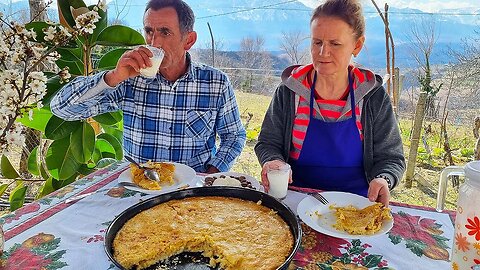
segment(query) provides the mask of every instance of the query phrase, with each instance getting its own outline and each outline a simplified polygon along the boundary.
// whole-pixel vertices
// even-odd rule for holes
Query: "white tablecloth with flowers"
[[[118,185],[116,179],[127,167],[128,163],[115,163],[109,167],[95,172],[52,194],[47,197],[24,206],[13,213],[1,217],[0,222],[3,226],[6,241],[3,254],[1,258],[2,269],[47,269],[51,270],[62,269],[117,269],[104,252],[104,238],[106,229],[115,217],[130,206],[154,196],[128,190]],[[437,213],[432,209],[407,205],[395,204],[391,206],[394,219],[394,227],[389,233],[366,240],[350,240],[331,237],[317,232],[304,225],[302,244],[289,269],[373,269],[377,270],[394,269],[450,269],[449,257],[451,256],[454,232],[452,212]],[[305,195],[300,192],[290,190],[285,202],[293,211]],[[65,203],[68,198],[90,192],[94,193],[75,202]]]

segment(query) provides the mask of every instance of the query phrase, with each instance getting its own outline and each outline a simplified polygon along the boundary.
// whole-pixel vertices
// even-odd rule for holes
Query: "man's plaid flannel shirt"
[[[240,119],[239,111],[231,84],[224,73],[210,67],[190,62],[189,71],[175,82],[166,81],[159,73],[155,79],[148,79],[140,76],[126,80],[113,89],[104,82],[105,71],[89,77],[78,77],[61,89],[51,102],[51,110],[57,116],[66,120],[75,120],[88,118],[103,113],[122,110],[124,119],[124,133],[123,146],[126,154],[140,162],[153,161],[172,161],[185,164],[200,172],[205,172],[209,164],[223,171],[228,171],[245,146],[246,134]],[[216,134],[221,139],[217,150]]]

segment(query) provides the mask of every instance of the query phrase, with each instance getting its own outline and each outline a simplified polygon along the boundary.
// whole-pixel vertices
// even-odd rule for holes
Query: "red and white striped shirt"
[[[308,100],[300,95],[294,123],[292,137],[292,146],[289,157],[295,160],[299,158],[302,147],[306,134],[310,119],[310,109]],[[343,121],[352,117],[351,108],[347,113],[341,114],[345,106],[348,106],[350,98],[348,86],[344,95],[340,100],[326,100],[316,95],[315,100],[320,110],[320,116],[315,109],[313,116],[324,121],[329,122]],[[302,83],[302,84],[310,90],[311,84],[307,73],[314,69],[312,65],[302,67],[291,76],[298,77],[306,76]],[[357,104],[355,107],[356,118],[356,122],[359,132],[360,139],[363,140],[362,126],[360,121],[361,117],[360,116],[361,112]],[[354,75],[361,84],[365,79],[364,74],[352,66],[352,70]],[[352,88],[356,89],[356,79]]]

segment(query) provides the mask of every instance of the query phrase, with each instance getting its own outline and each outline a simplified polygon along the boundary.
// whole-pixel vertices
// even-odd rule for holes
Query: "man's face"
[[[165,55],[161,65],[160,69],[166,69],[174,67],[180,62],[184,60],[186,51],[192,47],[194,42],[190,39],[193,32],[181,34],[178,16],[174,8],[168,7],[157,10],[150,9],[145,12],[144,17],[144,32],[147,44],[151,45],[158,48],[162,48],[165,52]]]

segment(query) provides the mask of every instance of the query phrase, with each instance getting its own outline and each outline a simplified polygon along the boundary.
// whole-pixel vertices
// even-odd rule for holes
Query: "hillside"
[[[187,0],[196,14],[196,22],[195,29],[199,34],[199,38],[194,48],[206,48],[210,42],[210,36],[207,25],[207,21],[211,26],[215,40],[222,45],[222,50],[229,51],[239,51],[241,38],[261,36],[265,38],[265,49],[269,51],[279,51],[282,32],[297,31],[305,35],[305,46],[308,46],[309,19],[312,9],[306,6],[299,1],[289,1],[277,2],[270,0],[239,0],[223,1]],[[473,34],[479,25],[480,8],[469,10],[449,10],[441,11],[444,15],[426,13],[415,9],[399,9],[391,6],[389,16],[391,29],[395,41],[397,57],[397,66],[404,68],[411,68],[418,65],[411,56],[410,45],[413,41],[408,36],[414,25],[418,25],[422,21],[435,21],[437,36],[437,42],[431,58],[431,64],[445,64],[452,61],[446,51],[450,48],[460,48],[463,40]],[[374,68],[384,68],[385,50],[384,26],[372,4],[364,6],[367,26],[366,32],[367,38],[366,47],[357,60],[360,64]],[[146,0],[114,0],[108,5],[109,19],[120,21],[124,24],[141,31],[142,27],[142,19]],[[6,14],[13,13],[20,15],[20,11],[28,8],[28,0],[22,0],[11,4],[0,4],[0,10]],[[55,15],[53,9],[50,14]]]

